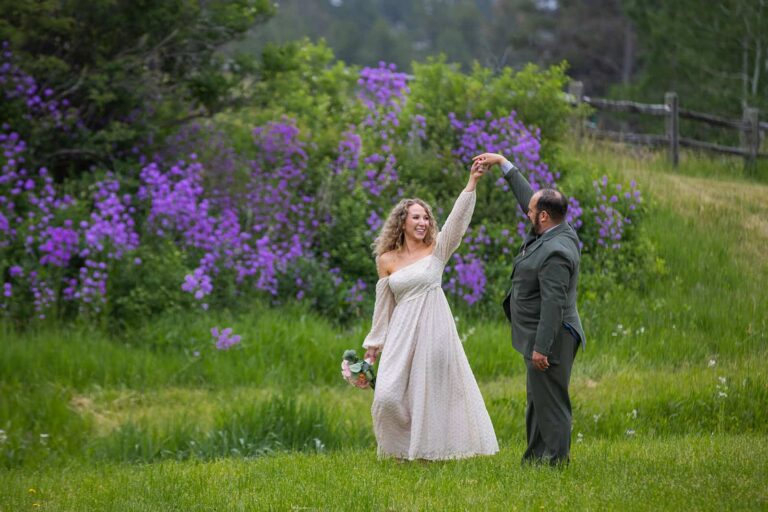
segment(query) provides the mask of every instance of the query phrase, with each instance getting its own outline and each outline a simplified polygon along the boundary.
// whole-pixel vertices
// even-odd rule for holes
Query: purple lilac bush
[[[299,117],[283,116],[252,129],[251,158],[237,151],[223,134],[194,125],[184,127],[161,147],[135,148],[135,176],[106,172],[76,197],[63,193],[44,167],[35,168],[28,160],[28,149],[21,132],[5,122],[0,128],[2,171],[0,175],[0,252],[3,258],[3,288],[0,309],[13,318],[45,318],[48,311],[74,311],[83,315],[101,315],[117,297],[111,296],[114,273],[144,264],[138,253],[162,242],[176,244],[187,270],[178,284],[178,293],[190,294],[204,311],[220,289],[255,290],[274,300],[318,300],[318,281],[305,271],[321,272],[336,293],[322,297],[353,307],[364,302],[373,288],[370,276],[322,248],[344,242],[328,236],[345,219],[338,205],[351,196],[363,219],[340,235],[365,241],[356,257],[365,268],[374,268],[367,245],[372,241],[390,208],[403,196],[400,170],[410,165],[405,149],[425,144],[430,119],[417,113],[404,114],[410,91],[407,77],[390,64],[360,70],[357,101],[362,105],[362,116],[347,119],[330,154],[320,154],[312,132],[303,128]],[[496,118],[489,111],[479,117],[448,113],[453,139],[445,142],[445,157],[435,154],[447,173],[461,173],[474,155],[487,151],[503,153],[528,174],[532,188],[557,187],[560,175],[541,159],[541,132],[524,124],[514,111]],[[517,209],[517,222],[504,218],[475,222],[448,266],[444,289],[474,307],[488,295],[489,288],[508,267],[526,227],[526,217]],[[620,251],[626,227],[643,198],[633,181],[626,190],[604,177],[594,183],[594,197],[586,208],[578,198],[571,198],[568,221],[578,230],[586,221],[597,227],[595,250]],[[13,55],[4,44],[0,74],[0,95],[23,111],[23,120],[66,131],[78,126],[76,112],[55,92],[43,87],[13,64]],[[240,340],[228,329],[212,332],[219,348],[227,348]],[[455,197],[456,189],[437,190],[443,212]],[[322,159],[329,163],[324,173],[313,162]],[[495,186],[507,190],[506,181],[498,179]]]
[[[597,244],[602,247],[616,250],[620,249],[626,227],[633,222],[629,214],[637,209],[642,202],[642,197],[635,181],[631,181],[629,189],[624,190],[622,184],[616,184],[611,187],[607,176],[603,176],[600,180],[594,180],[593,185],[599,203],[591,209],[598,227]]]

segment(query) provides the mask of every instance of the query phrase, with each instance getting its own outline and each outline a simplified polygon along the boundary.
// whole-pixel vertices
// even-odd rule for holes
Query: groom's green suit
[[[576,303],[580,258],[579,239],[570,225],[564,221],[539,236],[532,230],[526,237],[520,252],[515,259],[510,289],[503,303],[505,313],[511,324],[513,345],[525,358],[527,369],[527,400],[526,421],[528,444],[523,460],[541,461],[555,463],[568,461],[571,430],[571,406],[568,391],[571,369],[578,345],[586,342]],[[505,177],[521,207],[527,213],[530,200],[534,193],[529,183],[516,168],[505,163]],[[543,372],[535,368],[531,361],[533,350],[546,356],[551,366]]]

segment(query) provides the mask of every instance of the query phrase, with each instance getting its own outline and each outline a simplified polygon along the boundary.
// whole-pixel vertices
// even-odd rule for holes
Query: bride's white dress
[[[366,348],[375,346],[384,348],[378,366],[372,414],[379,455],[410,459],[451,459],[498,453],[498,445],[492,424],[458,335],[453,316],[441,286],[441,280],[446,262],[459,245],[470,222],[475,203],[475,192],[462,192],[436,240],[433,254],[411,264],[378,281],[372,327],[362,346]]]

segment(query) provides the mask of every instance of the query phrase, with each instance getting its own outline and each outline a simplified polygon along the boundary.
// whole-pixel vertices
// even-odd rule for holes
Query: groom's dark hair
[[[538,211],[546,211],[554,222],[559,223],[564,220],[568,209],[568,200],[565,195],[554,189],[546,188],[541,190],[536,207]]]

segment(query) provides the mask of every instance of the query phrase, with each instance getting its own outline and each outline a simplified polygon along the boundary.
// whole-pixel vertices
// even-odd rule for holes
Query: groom
[[[534,193],[529,183],[516,167],[500,154],[485,153],[473,159],[489,166],[496,164],[500,166],[518,202],[533,225],[515,259],[510,288],[503,303],[505,313],[512,326],[512,339],[514,348],[523,354],[527,369],[527,396],[526,425],[528,444],[522,462],[546,463],[554,465],[568,462],[571,436],[572,414],[568,389],[572,365],[579,343],[586,343],[576,304],[580,257],[579,240],[575,232],[565,220],[568,204],[567,198],[560,192],[552,189],[543,189]]]

